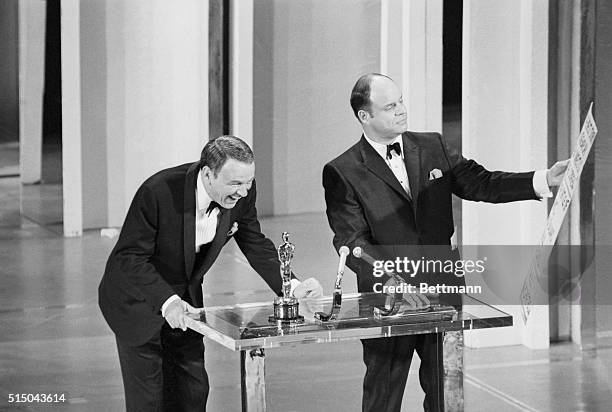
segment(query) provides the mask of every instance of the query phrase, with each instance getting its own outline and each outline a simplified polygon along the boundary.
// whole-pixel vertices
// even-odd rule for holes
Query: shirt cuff
[[[295,288],[301,284],[301,281],[298,280],[294,278],[292,278],[290,282],[291,282],[291,294],[293,297],[293,293],[295,289]]]
[[[553,194],[547,182],[547,178],[546,177],[548,170],[539,170],[534,172],[533,179],[533,185],[534,191],[538,197],[543,198],[549,198],[553,196]]]
[[[165,313],[167,308],[170,304],[171,303],[177,300],[180,300],[180,298],[177,294],[170,296],[164,303],[161,308],[161,314],[163,315],[161,316],[165,318]]]

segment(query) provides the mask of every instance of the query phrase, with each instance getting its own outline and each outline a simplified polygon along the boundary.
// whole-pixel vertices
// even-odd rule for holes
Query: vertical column
[[[402,47],[403,43],[403,38],[402,34],[403,30],[403,15],[402,11],[403,7],[403,0],[381,0],[380,46],[380,72],[394,79],[399,82],[402,77],[403,51]]]
[[[443,344],[443,363],[444,411],[460,412],[464,410],[463,367],[464,341],[463,330],[457,331],[447,331],[442,334]]]
[[[108,75],[106,95],[97,97],[107,108],[106,135],[108,200],[109,204],[108,225],[120,226],[133,195],[140,184],[149,176],[163,168],[197,160],[208,135],[208,3],[195,0],[176,2],[139,0],[126,2],[108,2],[106,14],[106,62]],[[97,184],[92,180],[83,185]]]
[[[509,2],[501,0],[464,0],[462,131],[464,157],[475,159],[490,170],[533,170],[547,167],[547,108],[548,0]],[[463,202],[463,244],[470,245],[532,245],[537,243],[545,224],[546,202],[526,202],[497,205],[469,202]],[[549,343],[548,334],[548,306],[542,305],[535,308],[526,331],[522,331],[522,322],[515,322],[516,326],[498,331],[481,331],[465,333],[466,346],[482,346],[525,343],[531,347],[547,347]],[[501,309],[521,319],[518,305],[520,292],[517,287],[516,300]],[[526,270],[518,276],[509,270],[506,277],[515,279],[513,285],[520,285],[527,274]],[[483,300],[490,300],[496,297],[483,295]]]
[[[19,13],[19,2],[15,0],[0,1],[0,45],[4,54],[0,66],[0,147],[8,142],[12,149],[19,138],[19,68]],[[2,164],[0,168],[0,175],[11,175],[18,173],[14,167],[19,165],[12,165]]]
[[[265,389],[265,356],[264,349],[259,348],[248,351],[244,350],[240,351],[241,367],[241,385],[242,407],[243,412],[266,412]]]
[[[582,64],[582,31],[581,6],[582,0],[573,0],[566,4],[570,16],[571,29],[569,49],[570,72],[568,77],[570,88],[569,93],[568,122],[569,130],[568,136],[569,148],[568,152],[570,156],[576,146],[581,126],[581,92],[582,86],[581,82]],[[581,195],[586,194],[590,199],[591,195],[583,192],[581,186],[582,178],[578,185],[577,193],[568,210],[567,223],[569,235],[569,245],[581,245],[580,209],[583,200]],[[571,340],[581,345],[582,305],[570,304],[570,332]],[[580,271],[580,253],[572,254],[568,261],[572,281],[576,281]],[[587,161],[583,170],[583,177],[588,174],[589,166]]]
[[[227,131],[229,123],[229,96],[226,90],[226,84],[230,80],[226,78],[230,71],[227,62],[229,62],[229,48],[225,46],[229,43],[229,29],[226,16],[229,12],[228,2],[224,0],[212,0],[208,2],[209,8],[209,93],[209,100],[214,103],[209,106],[209,133],[207,137],[210,139],[222,135]]]
[[[518,163],[521,170],[547,168],[548,86],[548,0],[521,0],[520,6],[519,97],[519,123],[520,149]],[[523,331],[523,344],[531,348],[548,348],[550,339],[549,309],[545,295],[543,301],[533,307],[529,320]],[[519,245],[535,244],[541,236],[543,223],[547,216],[545,203],[524,202],[519,205],[519,217],[521,224]]]
[[[391,76],[402,88],[408,112],[408,128],[411,130],[442,131],[442,30],[443,8],[442,0],[414,0],[410,1],[392,0],[381,0],[381,61],[380,65],[382,73]]]
[[[83,224],[82,168],[81,135],[81,84],[80,77],[81,73],[80,58],[80,0],[62,0],[61,5],[61,40],[62,44],[61,57],[62,97],[62,155],[63,177],[63,224],[65,236],[82,236]]]
[[[113,167],[106,167],[107,190],[107,226],[118,227],[122,225],[128,205],[129,199],[124,198],[123,187],[126,181],[125,170],[125,161],[126,154],[124,149],[125,141],[126,116],[125,116],[127,101],[126,95],[128,91],[125,85],[126,62],[127,56],[125,34],[126,14],[125,3],[113,1],[106,3],[106,42],[107,46],[106,55],[107,76],[106,81],[107,98],[100,103],[105,105],[107,117],[106,126],[106,154],[107,162],[112,162]]]
[[[124,179],[123,194],[127,204],[138,187],[148,176],[163,168],[186,162],[197,160],[208,132],[207,122],[208,68],[208,32],[208,3],[195,0],[178,2],[156,1],[132,1],[123,3],[125,18],[118,29],[124,32],[123,50],[113,50],[114,45],[108,45],[109,51],[123,53],[124,64],[123,83],[116,86],[124,88],[125,111],[118,114],[123,120]],[[109,102],[115,96],[109,93]]]
[[[549,26],[551,31],[549,71],[550,92],[549,97],[549,113],[548,152],[551,164],[554,160],[568,158],[574,146],[579,127],[579,110],[578,106],[580,69],[580,11],[576,5],[580,0],[575,1],[553,2],[549,3],[550,15]],[[558,252],[553,249],[553,263],[568,270],[556,270],[549,274],[549,290],[560,297],[559,301],[551,300],[550,305],[550,329],[551,337],[556,340],[570,340],[572,325],[578,325],[571,312],[576,309],[571,302],[571,297],[562,296],[560,288],[573,282],[571,272],[578,254]],[[557,238],[557,245],[579,244],[579,223],[577,219],[579,208],[579,191],[577,191]]]
[[[130,201],[137,188],[148,176],[165,167],[197,160],[208,135],[208,3],[195,0],[173,3],[164,1],[96,2],[80,2],[76,0],[62,1],[62,57],[64,201],[64,229],[66,235],[80,235],[83,228],[121,225]],[[106,54],[89,55],[89,50],[104,50]],[[80,42],[84,37],[88,50],[80,50]]]
[[[19,124],[20,146],[20,170],[21,182],[25,184],[37,183],[41,180],[42,162],[42,121],[44,70],[44,55],[46,2],[39,0],[25,0],[18,3],[19,25]]]
[[[287,214],[325,211],[321,182],[321,170],[324,165],[356,142],[361,136],[360,126],[350,107],[349,96],[355,81],[363,74],[380,70],[380,8],[376,1],[293,1],[259,0],[253,2],[255,23],[254,27],[253,98],[255,103],[253,107],[254,149],[257,164],[256,171],[258,182],[258,210],[264,214]],[[248,88],[244,98],[240,89],[241,99],[250,100]],[[347,27],[359,27],[347,36]]]
[[[79,56],[80,70],[67,79],[72,82],[80,78],[80,155],[82,160],[80,167],[82,210],[82,228],[95,228],[106,227],[110,208],[114,207],[108,198],[109,174],[103,173],[110,161],[118,173],[116,182],[123,179],[119,158],[115,156],[109,157],[107,135],[109,114],[123,106],[116,100],[108,102],[107,95],[109,74],[108,69],[109,64],[106,51],[110,42],[106,35],[107,15],[107,4],[102,1],[80,2],[79,15],[80,36],[74,46],[87,45],[74,53],[69,50],[69,59]],[[70,165],[71,169],[66,175],[74,173],[77,165]],[[64,189],[72,192],[74,189],[65,184]],[[70,218],[69,212],[65,214],[65,220]],[[123,41],[119,34],[118,41]]]
[[[580,203],[579,218],[581,254],[577,274],[577,281],[580,286],[581,294],[580,306],[572,305],[581,308],[577,316],[580,320],[578,328],[572,325],[572,339],[576,341],[575,337],[579,335],[579,342],[583,351],[595,354],[597,347],[597,294],[598,284],[597,280],[595,243],[596,235],[594,203],[595,199],[595,188],[596,146],[589,156],[584,166],[580,182]],[[597,13],[596,8],[600,7],[597,0],[581,0],[579,15],[581,19],[580,40],[580,97],[576,100],[579,104],[580,122],[584,121],[585,116],[591,101],[595,101],[596,114],[601,114],[605,119],[605,105],[599,104],[596,100],[596,80],[598,76],[605,77],[609,71],[599,72],[596,63],[597,44],[596,36],[601,45],[609,42],[602,29],[608,25],[601,20],[609,19],[607,14]],[[596,34],[596,26],[601,30],[602,35]],[[610,220],[603,217],[602,223]],[[600,57],[605,60],[605,54]]]
[[[230,5],[231,21],[230,47],[231,51],[230,109],[230,129],[231,133],[243,139],[252,147],[253,143],[253,23],[254,9],[253,0],[233,0]]]
[[[597,1],[595,17],[596,40],[594,53],[590,56],[595,58],[595,74],[594,78],[595,104],[595,116],[599,130],[599,135],[594,147],[595,157],[592,207],[591,211],[593,219],[590,225],[594,228],[595,261],[591,266],[593,273],[588,273],[583,276],[593,276],[596,282],[595,301],[592,308],[595,312],[597,339],[612,338],[612,278],[609,274],[608,268],[612,267],[612,255],[608,246],[612,244],[612,220],[608,211],[612,200],[612,188],[609,177],[612,172],[612,141],[609,137],[612,132],[612,117],[606,115],[606,108],[612,107],[612,3],[604,0]],[[584,243],[588,241],[585,236]]]

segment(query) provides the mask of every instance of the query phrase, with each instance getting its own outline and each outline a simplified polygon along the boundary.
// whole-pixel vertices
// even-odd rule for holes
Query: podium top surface
[[[451,306],[442,306],[433,301],[431,308],[426,311],[401,310],[398,315],[387,317],[375,317],[373,309],[377,306],[384,306],[384,295],[373,293],[366,294],[347,294],[342,297],[342,307],[336,320],[325,322],[316,321],[313,314],[318,311],[329,313],[332,303],[331,296],[300,300],[299,312],[304,318],[303,323],[292,323],[270,322],[268,317],[273,314],[273,301],[209,307],[200,315],[194,315],[188,322],[188,327],[227,348],[235,351],[259,348],[272,348],[300,344],[327,343],[361,339],[430,333],[436,333],[452,330],[476,329],[509,326],[513,324],[512,316],[468,295],[462,295],[463,305],[457,310]]]

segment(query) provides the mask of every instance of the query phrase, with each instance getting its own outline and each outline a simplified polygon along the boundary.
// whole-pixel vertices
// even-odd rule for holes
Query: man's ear
[[[361,123],[366,123],[369,118],[370,118],[370,114],[366,111],[362,109],[360,110],[359,110],[357,114],[359,119]]]
[[[202,174],[205,178],[210,179],[214,176],[213,175],[212,171],[209,166],[206,165],[202,167]]]

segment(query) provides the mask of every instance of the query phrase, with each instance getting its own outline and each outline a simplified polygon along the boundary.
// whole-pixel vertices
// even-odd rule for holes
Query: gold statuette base
[[[289,298],[277,297],[274,301],[274,315],[270,316],[269,319],[270,322],[297,322],[299,323],[304,321],[304,317],[299,314],[299,303],[297,299],[293,297]]]

